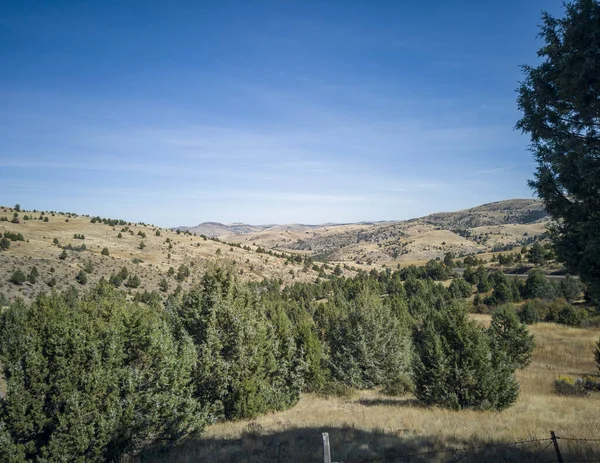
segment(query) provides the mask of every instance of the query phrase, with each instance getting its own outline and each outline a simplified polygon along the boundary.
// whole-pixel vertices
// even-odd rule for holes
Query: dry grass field
[[[205,461],[228,462],[322,462],[322,431],[330,434],[333,461],[348,463],[402,461],[420,462],[473,461],[483,462],[556,461],[549,438],[551,429],[560,437],[600,439],[600,396],[576,397],[557,396],[553,391],[553,380],[560,374],[584,375],[596,373],[592,354],[594,345],[600,335],[600,330],[572,328],[553,324],[540,324],[530,327],[537,341],[532,364],[518,375],[522,389],[520,397],[514,406],[502,412],[459,411],[422,407],[412,396],[388,397],[376,391],[360,391],[350,398],[324,397],[308,394],[292,409],[259,417],[252,421],[221,423],[209,427],[201,438],[188,440],[165,454],[145,454],[139,461],[192,462]],[[565,461],[575,461],[600,459],[600,442],[582,442],[559,440]],[[536,442],[513,444],[518,441],[540,439]],[[479,319],[485,323],[487,317],[479,315]],[[408,458],[404,455],[424,454]],[[478,447],[468,451],[459,449]]]
[[[285,259],[255,252],[257,246],[252,246],[250,251],[199,237],[179,234],[171,230],[140,224],[131,224],[128,231],[121,231],[124,227],[90,222],[91,217],[44,213],[50,220],[22,220],[25,215],[39,217],[40,213],[23,211],[19,214],[21,222],[17,224],[6,221],[0,222],[0,232],[22,233],[26,241],[12,241],[9,250],[0,252],[0,292],[11,299],[17,296],[29,300],[41,291],[49,291],[48,281],[55,277],[57,284],[53,287],[59,291],[71,285],[79,286],[74,277],[90,260],[95,270],[88,276],[87,286],[91,286],[102,277],[107,278],[124,266],[142,280],[141,287],[131,291],[157,290],[159,281],[165,276],[168,280],[171,292],[179,283],[184,290],[197,281],[209,263],[218,259],[234,262],[240,274],[240,278],[247,281],[259,281],[265,278],[280,278],[285,285],[297,281],[314,281],[318,273],[300,264],[286,262]],[[35,284],[27,283],[20,286],[7,282],[15,270],[20,269],[27,274],[35,266],[41,274]],[[168,277],[167,272],[171,266],[176,271],[182,263],[190,269],[191,275],[180,283],[174,277]],[[66,259],[59,259],[62,249],[53,243],[56,238],[62,246],[70,244],[75,247],[85,244],[86,248],[84,252],[68,251]],[[12,219],[13,211],[7,207],[0,207],[0,215]],[[75,239],[74,234],[84,234],[85,240]],[[102,256],[101,251],[106,247],[109,251],[109,256]],[[146,247],[140,249],[141,241]],[[145,233],[144,238],[137,233]]]

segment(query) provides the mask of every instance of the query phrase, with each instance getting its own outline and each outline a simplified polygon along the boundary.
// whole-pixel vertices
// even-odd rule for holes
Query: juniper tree
[[[538,52],[539,62],[538,66],[522,66],[525,79],[519,86],[518,107],[524,114],[515,127],[530,135],[532,152],[538,164],[534,179],[529,182],[543,202],[546,209],[556,221],[551,233],[555,251],[571,273],[579,275],[588,286],[591,298],[600,301],[600,217],[600,122],[600,4],[597,0],[576,0],[565,4],[565,16],[559,19],[543,12],[539,36],[545,42]]]
[[[506,362],[497,362],[493,360],[490,338],[483,328],[477,322],[470,320],[463,305],[455,303],[440,310],[430,310],[424,319],[422,326],[415,331],[414,340],[416,353],[414,365],[415,394],[419,400],[429,405],[440,405],[447,408],[458,409],[470,407],[480,409],[503,409],[513,404],[518,395],[519,386],[514,376],[512,365]]]
[[[39,297],[30,307],[18,301],[0,315],[0,363],[7,386],[6,395],[0,403],[0,461],[116,461],[143,445],[172,442],[202,428],[205,418],[197,402],[192,398],[191,375],[195,360],[192,345],[188,337],[174,338],[161,310],[149,306],[128,303],[124,296],[104,285],[78,300],[74,292]]]
[[[329,358],[327,363],[334,379],[355,388],[361,389],[390,384],[399,377],[410,375],[412,356],[412,345],[408,326],[403,326],[388,305],[383,304],[380,297],[363,293],[354,301],[339,301],[341,309],[331,314],[327,321],[326,334],[327,345],[329,349]]]

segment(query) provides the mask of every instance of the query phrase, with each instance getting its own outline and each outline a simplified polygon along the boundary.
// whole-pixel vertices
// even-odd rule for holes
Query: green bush
[[[560,395],[575,396],[582,396],[589,395],[589,390],[585,388],[585,383],[582,378],[575,378],[568,376],[559,376],[554,383],[555,392]]]
[[[16,269],[11,275],[8,281],[16,285],[22,285],[27,281],[27,277],[23,271],[19,269]]]
[[[162,311],[149,306],[128,303],[123,296],[104,285],[78,300],[73,292],[40,297],[29,307],[18,301],[0,316],[0,364],[8,387],[0,409],[0,461],[81,461],[92,462],[115,461],[145,445],[174,442],[203,427],[206,417],[192,395],[191,376],[194,365],[193,347],[188,337],[174,338]]]
[[[1,239],[0,240],[0,250],[2,250],[4,251],[9,249],[10,247],[11,242],[8,238],[4,237]]]
[[[36,266],[33,266],[29,274],[28,273],[27,279],[31,284],[35,284],[39,275],[39,272]]]
[[[75,279],[79,284],[84,285],[87,283],[88,279],[86,272],[84,270],[80,270],[76,276]]]
[[[346,384],[335,381],[326,381],[323,385],[319,390],[319,394],[323,396],[328,397],[350,398],[356,395],[356,391],[352,388]]]
[[[541,321],[545,317],[541,314],[546,312],[546,311],[541,300],[536,299],[534,300],[530,300],[525,302],[521,308],[518,313],[519,318],[521,322],[529,325],[537,323]]]
[[[565,301],[562,308],[558,314],[556,321],[558,323],[570,326],[581,326],[581,322],[587,317],[587,312],[583,309],[575,307]]]
[[[529,299],[537,298],[542,299],[552,300],[556,298],[556,289],[552,283],[540,269],[534,269],[530,271],[523,290],[523,297]]]
[[[326,339],[329,352],[327,363],[333,379],[347,384],[356,389],[364,389],[387,384],[391,382],[401,375],[408,375],[411,369],[413,349],[408,327],[403,325],[388,305],[383,304],[380,297],[362,293],[355,300],[347,302],[341,311],[332,310],[325,324],[321,323],[320,327],[326,328]]]
[[[101,252],[101,255],[105,256],[109,256],[110,255],[109,251],[107,247],[104,247]]]
[[[256,296],[236,280],[235,273],[231,267],[215,267],[204,274],[201,286],[182,296],[180,304],[172,297],[173,309],[178,325],[192,337],[196,346],[198,365],[195,375],[196,397],[201,403],[210,405],[214,418],[234,419],[252,417],[270,410],[281,410],[294,405],[298,400],[303,384],[303,374],[306,367],[296,346],[290,321],[284,312],[279,310],[269,314],[257,303]]]
[[[136,288],[140,286],[141,282],[140,278],[136,275],[130,275],[128,279],[126,280],[125,285],[126,287],[131,288]]]
[[[397,377],[388,382],[385,386],[382,391],[383,394],[391,396],[396,396],[403,395],[407,393],[413,393],[415,389],[414,383],[410,377],[406,375],[398,375]]]
[[[456,303],[437,311],[430,311],[424,319],[423,324],[413,335],[417,354],[414,367],[415,394],[419,400],[428,405],[438,405],[453,409],[471,408],[501,410],[513,404],[517,399],[519,386],[514,375],[515,362],[507,361],[509,354],[501,350],[502,343],[496,342],[491,345],[490,335],[476,322],[470,319],[464,307]]]

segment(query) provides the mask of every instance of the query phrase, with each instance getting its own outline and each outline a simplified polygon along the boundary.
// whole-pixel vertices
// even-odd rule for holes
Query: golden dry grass
[[[199,440],[190,439],[161,457],[159,461],[257,461],[321,461],[321,432],[330,432],[334,461],[354,462],[363,461],[404,461],[400,455],[533,439],[548,439],[552,429],[561,437],[600,439],[600,397],[596,395],[585,397],[563,397],[553,393],[553,382],[558,374],[594,374],[593,348],[600,335],[600,330],[571,328],[553,324],[539,324],[531,327],[536,339],[536,347],[531,365],[517,375],[522,389],[519,399],[513,407],[501,412],[459,411],[422,407],[412,396],[388,397],[376,391],[361,391],[351,398],[326,398],[306,393],[297,405],[289,410],[259,417],[252,421],[227,422],[210,426]],[[531,461],[550,441],[456,453],[464,461]],[[600,444],[560,441],[565,457],[589,458],[600,457]],[[411,461],[451,461],[452,452],[414,457]],[[549,448],[539,454],[537,461],[547,461],[553,457]],[[478,316],[484,323],[487,316]]]
[[[142,279],[142,286],[136,291],[157,290],[159,282],[171,266],[176,270],[183,263],[191,269],[191,277],[182,283],[184,291],[198,280],[208,263],[218,258],[235,262],[241,279],[249,281],[259,281],[265,278],[280,278],[285,285],[298,281],[314,281],[318,274],[311,269],[305,269],[302,264],[288,264],[284,259],[254,252],[255,247],[250,251],[194,236],[189,236],[166,229],[159,228],[160,236],[155,235],[156,228],[150,225],[132,224],[130,228],[135,233],[121,232],[122,238],[117,237],[123,226],[112,227],[101,223],[90,224],[90,217],[83,216],[69,217],[63,214],[48,214],[49,222],[38,220],[23,220],[18,224],[0,221],[0,235],[7,231],[24,234],[25,242],[11,242],[10,250],[0,252],[0,292],[10,298],[19,297],[29,300],[41,291],[48,291],[47,281],[54,277],[57,281],[56,289],[64,289],[69,285],[76,284],[74,278],[89,259],[96,269],[89,277],[88,287],[94,284],[102,277],[106,278],[125,265]],[[7,281],[14,270],[20,269],[27,274],[34,265],[41,274],[37,283],[18,286]],[[68,252],[67,260],[60,260],[59,256],[62,250],[52,243],[55,237],[63,245],[71,244],[75,246],[86,245],[85,252]],[[0,207],[0,216],[13,217],[10,208]],[[171,277],[169,284],[172,290],[180,283]],[[103,247],[109,248],[110,257],[101,256]],[[38,217],[39,213],[23,211],[19,216],[30,215]],[[84,234],[84,240],[73,239],[73,234]],[[146,246],[143,250],[138,248],[142,240]],[[146,238],[139,237],[138,232],[146,233]],[[132,259],[140,259],[142,263],[134,264]],[[172,241],[172,247],[166,241],[167,237]]]

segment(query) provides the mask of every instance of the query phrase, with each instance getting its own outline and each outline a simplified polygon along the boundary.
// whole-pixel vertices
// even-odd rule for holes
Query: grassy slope
[[[352,224],[317,227],[309,230],[286,230],[281,227],[227,237],[228,240],[246,244],[251,243],[266,247],[299,251],[317,254],[328,253],[330,261],[346,263],[363,268],[373,268],[364,264],[370,260],[374,267],[419,264],[443,256],[447,252],[453,252],[458,255],[486,252],[497,246],[519,243],[528,236],[539,235],[546,231],[547,217],[538,217],[544,213],[538,200],[509,200],[451,213],[441,213],[406,221],[369,224]],[[459,234],[457,230],[469,230],[472,236],[467,239]],[[395,248],[399,256],[393,258]]]
[[[218,424],[210,427],[201,439],[187,441],[167,454],[147,460],[168,462],[219,461],[274,462],[279,461],[312,462],[322,459],[321,432],[330,432],[334,461],[354,462],[365,461],[403,461],[399,455],[506,442],[548,438],[551,429],[559,436],[600,439],[600,395],[582,398],[557,396],[553,391],[553,381],[558,374],[592,374],[596,373],[592,355],[594,344],[600,335],[600,330],[571,328],[553,324],[539,324],[531,327],[537,342],[532,364],[518,375],[522,390],[519,400],[512,408],[501,412],[454,411],[422,407],[409,395],[402,397],[386,397],[375,391],[362,391],[352,399],[326,398],[305,394],[295,407],[286,411],[259,417],[255,420]],[[537,462],[552,460],[552,447],[542,450],[550,441],[546,442],[478,450],[468,454],[462,461],[533,461],[538,453]],[[600,456],[600,444],[560,441],[564,458],[589,459]],[[453,452],[417,457],[410,461],[452,461]],[[457,456],[466,455],[458,451]]]
[[[192,275],[182,285],[183,289],[196,282],[208,263],[218,258],[234,261],[242,274],[244,280],[261,280],[266,277],[280,278],[286,283],[297,281],[314,281],[318,274],[311,269],[305,271],[302,265],[286,264],[284,259],[246,250],[194,236],[180,235],[166,229],[159,229],[161,236],[155,236],[155,227],[135,224],[130,227],[134,233],[122,232],[122,238],[117,238],[122,226],[113,227],[100,223],[91,224],[89,216],[69,217],[61,214],[49,217],[49,222],[30,220],[15,224],[0,221],[0,233],[7,231],[24,234],[26,242],[12,242],[9,251],[0,252],[0,292],[10,297],[20,296],[29,300],[40,291],[48,291],[47,281],[54,277],[58,280],[57,289],[63,289],[71,285],[79,286],[75,281],[75,276],[90,259],[96,270],[89,276],[88,287],[102,277],[108,278],[110,274],[124,266],[141,278],[142,284],[137,291],[156,290],[158,283],[172,266],[176,271],[182,263],[190,268]],[[17,286],[7,281],[13,271],[20,268],[27,274],[35,264],[41,274],[36,283]],[[75,247],[85,243],[87,249],[82,252],[68,251],[68,259],[60,260],[61,249],[52,243],[54,238],[58,239],[61,245],[71,244]],[[12,210],[0,207],[0,216],[12,217]],[[170,290],[174,290],[178,283],[174,278],[168,278]],[[103,247],[109,248],[110,257],[101,256]],[[73,234],[84,234],[85,240],[74,239]],[[171,238],[174,247],[170,250],[166,238]],[[138,235],[139,231],[146,233],[146,239]],[[147,246],[143,249],[138,249],[141,241]],[[135,258],[142,260],[139,264],[132,263]],[[20,217],[31,214],[23,210]],[[32,213],[37,218],[40,213]]]

